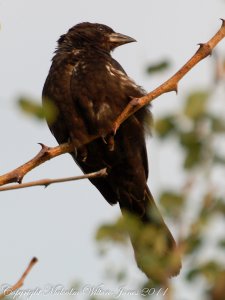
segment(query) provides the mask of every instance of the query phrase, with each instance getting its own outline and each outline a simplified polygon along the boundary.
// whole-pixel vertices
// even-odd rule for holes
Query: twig
[[[131,100],[124,110],[118,117],[114,123],[113,128],[114,135],[118,129],[123,122],[129,117],[144,106],[148,105],[152,101],[156,98],[165,93],[173,91],[177,93],[178,89],[178,83],[195,65],[208,56],[211,55],[213,49],[225,36],[225,20],[221,19],[222,21],[222,26],[214,36],[206,43],[200,43],[197,51],[187,63],[182,67],[170,78],[165,82],[151,92],[144,96],[140,98],[135,98]]]
[[[0,299],[2,299],[6,296],[11,294],[13,292],[20,288],[22,285],[23,287],[24,281],[29,273],[33,267],[38,261],[38,260],[35,256],[30,262],[28,266],[25,271],[17,282],[17,283],[10,287],[11,288],[7,287],[7,289],[1,294],[0,295]]]
[[[60,155],[67,153],[72,153],[76,147],[80,147],[75,142],[71,143],[65,143],[55,147],[49,147],[41,143],[38,144],[40,144],[42,148],[36,156],[24,164],[13,170],[5,174],[0,176],[0,186],[10,183],[17,182],[17,183],[21,183],[23,179],[24,176],[33,169],[51,159]],[[98,136],[94,135],[96,136],[87,136],[83,143],[84,144],[90,143],[91,141],[95,140]]]
[[[56,179],[43,179],[30,182],[21,184],[19,185],[17,184],[13,185],[9,185],[1,187],[0,188],[0,192],[3,191],[5,191],[19,189],[30,187],[39,186],[44,186],[46,187],[50,185],[50,184],[66,182],[93,178],[102,177],[107,175],[107,169],[105,168],[96,172],[90,173],[84,175],[78,176],[69,177]]]
[[[52,158],[65,153],[71,152],[75,149],[74,148],[73,144],[67,143],[66,144],[62,144],[56,147],[48,147],[43,144],[40,144],[42,148],[38,154],[32,159],[19,167],[1,176],[0,177],[0,186],[6,184],[10,183],[15,182],[21,183],[24,176],[30,171],[41,164]]]

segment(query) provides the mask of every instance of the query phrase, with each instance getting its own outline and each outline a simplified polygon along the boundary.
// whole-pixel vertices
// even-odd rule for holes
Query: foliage
[[[157,63],[152,64],[148,66],[147,66],[146,70],[148,74],[151,74],[165,71],[167,69],[170,67],[170,61],[165,59],[166,60],[163,60]]]
[[[18,99],[18,105],[21,111],[27,115],[35,118],[39,120],[42,120],[47,119],[49,123],[53,123],[56,118],[58,114],[58,111],[56,107],[53,103],[53,102],[48,99],[46,99],[43,105],[39,104],[36,100],[30,98],[30,97],[23,96]]]
[[[220,99],[214,99],[217,92],[217,86],[215,85],[210,88],[203,88],[190,91],[186,97],[183,106],[180,111],[169,114],[156,120],[154,127],[155,135],[165,148],[166,143],[176,142],[177,151],[182,153],[183,159],[182,178],[185,178],[183,184],[175,189],[169,186],[163,187],[158,196],[159,201],[163,215],[177,228],[179,239],[179,248],[181,249],[183,264],[182,274],[177,277],[173,282],[178,281],[188,289],[195,286],[200,281],[204,283],[199,288],[203,299],[220,300],[224,299],[225,291],[224,285],[225,279],[225,263],[224,259],[225,237],[223,232],[213,232],[218,229],[216,225],[219,221],[224,227],[225,203],[224,189],[225,183],[221,175],[224,171],[225,163],[225,156],[223,151],[225,134],[225,117],[219,109],[212,109],[214,101],[218,107],[222,106],[224,91]],[[105,224],[98,229],[96,237],[98,243],[125,244],[125,225],[120,219],[113,224]],[[141,248],[145,249],[146,243],[149,243],[149,239],[154,241],[154,246],[158,246],[159,254],[162,243],[156,238],[157,234],[152,228],[142,229],[143,236]],[[160,270],[164,263],[160,255],[158,261],[156,256],[152,258],[156,263],[156,270]],[[160,288],[156,282],[148,282],[147,286],[151,288]],[[140,282],[136,289],[142,290],[147,285]],[[133,235],[138,229],[138,224],[131,226]],[[149,68],[149,72],[160,71],[162,63],[159,68]],[[207,256],[207,248],[212,248],[212,254]],[[170,299],[176,299],[176,294],[167,296]],[[129,274],[122,281],[129,282]],[[159,294],[153,299],[161,299]],[[172,290],[172,284],[168,287]]]

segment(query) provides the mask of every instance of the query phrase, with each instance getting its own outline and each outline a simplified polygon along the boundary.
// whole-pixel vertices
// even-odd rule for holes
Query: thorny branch
[[[10,183],[15,182],[21,183],[24,176],[30,171],[41,164],[54,157],[56,157],[65,153],[72,152],[73,148],[75,147],[71,144],[67,143],[68,144],[62,144],[56,147],[52,148],[46,146],[42,144],[41,145],[42,149],[40,151],[34,158],[17,168],[12,171],[1,176],[0,177],[0,186],[6,184]]]
[[[170,78],[165,82],[151,92],[144,96],[140,98],[133,98],[127,106],[114,122],[112,130],[115,135],[120,126],[126,119],[144,106],[148,104],[152,101],[157,98],[161,95],[165,93],[173,91],[177,92],[178,88],[178,84],[181,79],[198,63],[205,58],[210,55],[215,47],[225,36],[225,20],[222,20],[222,26],[218,31],[207,43],[203,43],[199,44],[199,48],[193,56]],[[46,161],[63,154],[73,152],[75,147],[80,146],[73,143],[66,143],[60,145],[56,147],[51,148],[41,144],[42,148],[40,152],[32,159],[23,165],[8,173],[0,176],[0,186],[10,183],[15,182],[21,183],[24,176],[30,171]],[[83,143],[85,144],[89,143],[95,139],[100,137],[98,136],[91,136]],[[45,181],[44,185],[46,186],[49,184]],[[60,182],[67,180],[63,179],[62,178]],[[31,182],[28,186],[33,186]],[[10,188],[8,186],[8,191]]]
[[[10,287],[7,287],[1,295],[0,293],[0,299],[2,299],[6,296],[11,294],[22,286],[23,286],[24,282],[24,281],[29,273],[33,267],[38,261],[38,260],[35,256],[30,262],[28,266],[20,278],[15,284]]]
[[[12,185],[7,185],[0,187],[0,192],[3,191],[5,191],[19,189],[30,187],[38,186],[42,186],[46,187],[50,185],[50,184],[67,182],[72,181],[80,180],[85,179],[95,178],[100,177],[107,176],[107,169],[105,168],[98,171],[79,176],[75,176],[63,178],[55,179],[43,179],[30,182],[26,183],[21,183],[20,185],[16,184]]]
[[[169,79],[154,90],[145,96],[140,98],[136,98],[132,99],[122,113],[118,117],[114,123],[114,127],[113,129],[114,135],[118,129],[123,122],[129,117],[144,106],[148,104],[156,98],[165,93],[173,91],[177,93],[178,89],[178,84],[181,79],[197,64],[202,60],[208,56],[211,55],[212,51],[215,47],[225,36],[225,20],[221,19],[222,21],[222,26],[214,36],[206,43],[200,43],[199,48],[193,56],[171,77]]]

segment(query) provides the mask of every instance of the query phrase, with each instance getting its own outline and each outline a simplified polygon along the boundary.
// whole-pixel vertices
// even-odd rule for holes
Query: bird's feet
[[[103,142],[108,145],[107,146],[107,147],[109,151],[114,151],[115,146],[114,135],[115,134],[109,134],[109,135],[102,137]]]
[[[87,160],[88,153],[87,148],[88,147],[82,146],[78,148],[77,151],[77,160],[84,162]]]

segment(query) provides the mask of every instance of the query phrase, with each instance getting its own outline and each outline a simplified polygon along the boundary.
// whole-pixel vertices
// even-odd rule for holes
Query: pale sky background
[[[45,0],[0,0],[0,85],[0,125],[1,130],[0,173],[4,173],[33,157],[39,150],[38,141],[50,146],[57,145],[45,123],[40,123],[25,116],[17,110],[16,100],[21,94],[40,99],[43,85],[48,72],[57,38],[75,24],[84,21],[103,23],[111,26],[114,30],[134,37],[138,42],[118,48],[113,55],[122,65],[130,76],[148,91],[160,84],[177,70],[197,49],[197,43],[208,41],[221,25],[219,18],[225,18],[225,1],[221,0],[133,0],[116,0],[112,1],[98,0],[69,0],[65,1]],[[47,284],[61,284],[68,288],[74,280],[81,279],[83,283],[96,285],[103,282],[101,275],[103,269],[102,260],[96,257],[97,250],[94,243],[94,233],[99,224],[115,219],[119,212],[118,207],[110,207],[97,190],[87,181],[81,181],[65,184],[53,185],[45,189],[41,187],[1,193],[0,199],[1,215],[0,223],[1,233],[0,283],[14,283],[22,273],[31,258],[37,256],[39,261],[27,279],[24,288],[43,287]],[[167,183],[167,178],[171,178],[174,169],[179,163],[179,156],[175,155],[168,161],[161,163],[158,149],[153,137],[149,142],[150,187],[155,195],[161,183]],[[49,177],[60,177],[82,174],[70,157],[65,155],[41,166],[25,177],[25,181]],[[181,96],[186,94],[190,87],[206,87],[211,81],[212,77],[210,73],[211,59],[207,58],[185,77],[179,85],[179,92]],[[155,118],[168,111],[173,111],[178,107],[182,97],[168,94],[155,101],[153,111]],[[172,67],[166,72],[151,79],[144,74],[145,63],[158,61],[164,58],[172,59]],[[189,300],[192,292],[178,288],[177,299]],[[131,250],[129,258],[122,257],[127,264],[134,264]],[[134,278],[144,278],[133,265]],[[218,46],[218,51],[225,51],[225,41]],[[180,177],[172,179],[172,184],[179,184]],[[59,299],[46,295],[45,299]]]

